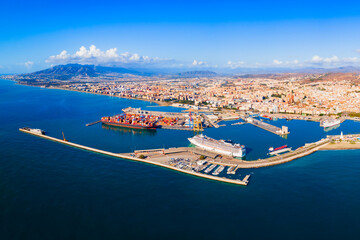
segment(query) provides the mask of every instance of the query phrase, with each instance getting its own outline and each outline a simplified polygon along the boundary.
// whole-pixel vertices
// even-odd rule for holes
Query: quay
[[[91,126],[97,124],[101,122],[101,120],[100,120],[86,124],[86,126]]]
[[[19,131],[26,133],[49,140],[60,143],[77,148],[100,154],[109,156],[117,158],[125,159],[135,161],[142,162],[159,166],[165,168],[202,178],[208,179],[221,182],[228,183],[245,186],[248,185],[248,181],[244,181],[237,179],[231,179],[223,177],[212,176],[191,170],[182,169],[165,163],[167,162],[160,159],[156,160],[156,158],[143,159],[139,157],[132,153],[128,154],[124,153],[125,154],[120,154],[102,150],[74,143],[64,139],[64,140],[48,136],[40,133],[32,132],[27,128],[20,128]],[[157,149],[161,152],[163,149]],[[157,154],[163,155],[160,153],[154,153]],[[144,152],[146,150],[143,150],[140,152]],[[159,152],[158,150],[154,152]]]
[[[263,129],[273,133],[282,136],[287,135],[291,132],[289,132],[287,127],[286,126],[282,126],[282,128],[279,128],[268,123],[263,122],[259,120],[255,119],[251,117],[248,117],[244,120],[247,122],[255,126]]]

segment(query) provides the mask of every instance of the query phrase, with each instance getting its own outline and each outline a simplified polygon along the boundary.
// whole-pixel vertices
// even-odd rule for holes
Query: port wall
[[[248,183],[247,181],[235,180],[218,177],[208,175],[189,171],[173,167],[174,166],[167,165],[160,163],[147,160],[129,156],[121,154],[114,153],[98,149],[93,148],[63,140],[45,135],[36,134],[23,129],[19,129],[20,131],[36,136],[56,142],[60,143],[81,149],[114,157],[126,159],[134,161],[142,162],[155,165],[166,168],[171,169],[175,171],[181,172],[199,177],[217,181],[240,185],[246,186]]]

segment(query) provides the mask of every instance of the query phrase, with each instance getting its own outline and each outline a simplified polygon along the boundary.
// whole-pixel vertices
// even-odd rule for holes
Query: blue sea
[[[6,80],[0,80],[0,239],[199,239],[360,239],[360,150],[320,151],[306,157],[281,165],[266,168],[241,170],[238,174],[252,174],[249,185],[245,187],[211,181],[151,165],[113,158],[81,150],[32,136],[18,131],[20,127],[42,128],[48,135],[61,138],[63,131],[66,138],[73,142],[118,153],[129,152],[139,149],[185,146],[189,145],[187,138],[193,136],[192,132],[171,130],[143,131],[104,127],[99,124],[87,128],[84,124],[98,120],[102,116],[120,113],[121,109],[131,106],[152,110],[177,111],[182,109],[167,107],[158,107],[155,103],[52,89],[22,86]],[[286,139],[250,125],[230,125],[236,121],[222,122],[226,127],[206,129],[203,134],[219,139],[229,139],[247,146],[247,161],[267,157],[267,148],[287,144],[294,149],[306,143],[319,140],[329,134],[360,133],[360,122],[346,121],[338,128],[326,133],[316,122],[278,120],[270,123],[278,126],[287,125],[291,133]]]

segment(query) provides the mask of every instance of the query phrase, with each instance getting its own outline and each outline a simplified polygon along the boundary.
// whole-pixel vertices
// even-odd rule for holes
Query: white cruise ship
[[[206,150],[218,153],[224,155],[235,157],[244,157],[246,154],[246,149],[244,145],[237,144],[233,144],[227,141],[223,140],[216,140],[200,134],[188,139],[191,143],[198,147],[203,149]]]
[[[337,125],[340,125],[341,121],[338,119],[333,119],[329,120],[324,120],[324,121],[320,123],[320,127],[321,126],[325,128],[329,128]]]

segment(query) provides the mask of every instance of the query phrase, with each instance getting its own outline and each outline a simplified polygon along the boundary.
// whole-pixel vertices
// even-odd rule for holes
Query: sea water
[[[181,109],[163,107],[157,108],[155,103],[82,93],[17,85],[10,81],[0,79],[0,239],[200,239],[358,239],[360,235],[360,150],[321,151],[285,164],[266,168],[241,170],[237,174],[252,174],[249,185],[245,187],[203,179],[147,164],[113,158],[81,150],[32,136],[18,131],[20,127],[42,128],[51,136],[62,138],[62,133],[72,142],[118,153],[153,148],[189,146],[187,138],[193,136],[193,132],[170,130],[144,131],[105,127],[98,124],[87,128],[85,124],[99,119],[103,116],[118,114],[125,107],[139,107],[150,110],[177,111]],[[291,134],[285,139],[249,124],[232,126],[230,122],[222,122],[226,127],[205,129],[204,134],[217,139],[229,139],[247,146],[249,160],[267,157],[267,148],[286,144],[294,149],[308,142],[316,141],[330,134],[360,133],[360,123],[347,120],[337,129],[325,133],[317,122],[280,120],[269,122],[278,126],[287,125]]]

